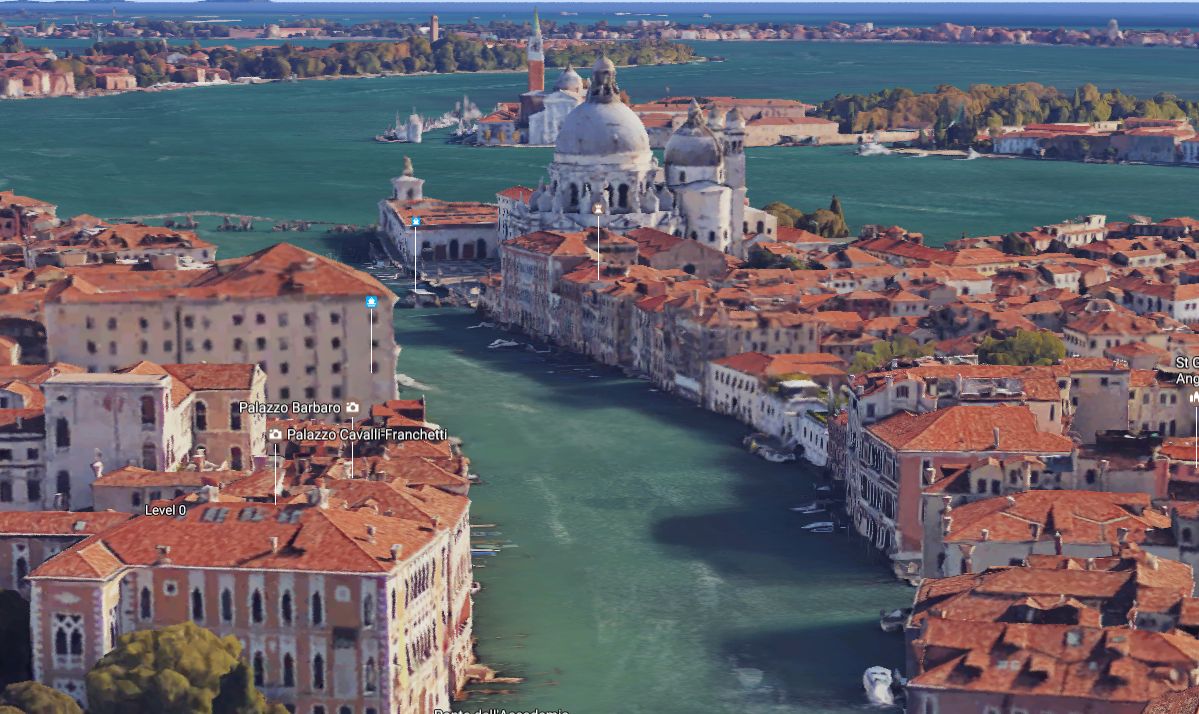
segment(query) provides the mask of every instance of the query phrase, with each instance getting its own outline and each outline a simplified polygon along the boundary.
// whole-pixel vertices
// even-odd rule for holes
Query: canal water
[[[466,328],[480,321],[472,312],[398,311],[396,337],[403,346],[399,370],[421,383],[405,395],[424,394],[429,398],[429,418],[459,436],[484,483],[472,489],[472,521],[489,526],[485,540],[511,543],[496,556],[476,559],[482,591],[476,598],[475,620],[481,660],[508,675],[527,678],[507,695],[480,695],[465,704],[467,710],[490,707],[560,709],[576,714],[693,712],[751,714],[771,712],[844,713],[865,708],[860,675],[870,665],[902,666],[901,637],[880,632],[878,610],[910,604],[912,589],[899,584],[850,536],[807,534],[800,527],[819,516],[800,516],[787,508],[814,498],[812,469],[794,464],[771,464],[746,453],[738,443],[747,430],[738,423],[655,391],[647,384],[575,359],[561,364],[524,350],[487,350],[497,331]]]

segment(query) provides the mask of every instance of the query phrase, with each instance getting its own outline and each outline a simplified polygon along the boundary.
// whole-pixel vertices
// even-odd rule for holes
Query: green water
[[[583,712],[847,713],[863,708],[859,675],[868,664],[899,665],[900,645],[878,631],[874,613],[911,599],[854,540],[800,533],[801,518],[785,509],[813,496],[806,471],[754,460],[736,446],[744,427],[605,372],[589,373],[547,365],[530,353],[487,351],[494,333],[464,329],[478,319],[461,313],[399,313],[400,369],[427,384],[432,419],[460,435],[486,484],[473,490],[475,520],[495,523],[517,547],[481,561],[477,624],[482,660],[529,681],[510,695],[480,697],[475,703]],[[474,149],[430,141],[421,145],[379,145],[370,141],[396,110],[440,113],[465,92],[483,107],[520,90],[519,74],[410,77],[195,89],[164,93],[0,103],[0,187],[59,202],[64,214],[83,212],[112,217],[204,210],[365,224],[408,153],[431,196],[482,200],[512,183],[534,184],[552,155],[548,149]],[[777,199],[810,208],[839,193],[853,223],[900,223],[935,240],[1018,229],[1086,212],[1198,214],[1199,170],[1168,167],[1100,166],[1048,162],[855,157],[845,148],[749,150],[750,195],[758,204]],[[897,84],[925,88],[938,83],[1030,79],[1070,86],[1090,78],[1126,89],[1199,95],[1194,51],[910,45],[715,44],[702,50],[729,58],[720,64],[620,70],[621,83],[639,100],[665,91],[815,98]],[[209,218],[202,229],[230,257],[284,238],[323,252],[353,259],[362,251],[345,239],[320,234],[218,233]]]
[[[495,524],[516,546],[496,557],[476,559],[484,589],[476,599],[476,629],[482,661],[527,679],[514,696],[473,698],[466,708],[506,705],[568,710],[572,714],[639,712],[763,713],[768,712],[849,712],[862,708],[861,673],[869,665],[901,663],[901,638],[878,630],[877,611],[909,602],[912,590],[896,583],[864,553],[861,542],[842,535],[811,535],[799,530],[806,520],[786,508],[813,497],[810,475],[801,467],[765,463],[737,446],[744,427],[612,373],[550,364],[530,352],[486,350],[498,332],[464,329],[479,319],[463,312],[400,312],[397,321],[402,370],[427,386],[431,418],[462,437],[475,469],[487,483],[472,489],[474,522]]]
[[[483,108],[519,92],[522,74],[458,74],[189,89],[164,93],[0,103],[0,187],[59,201],[66,212],[88,212],[108,217],[190,210],[227,211],[272,217],[369,223],[406,153],[412,156],[429,195],[450,199],[485,199],[513,183],[536,184],[553,152],[540,148],[483,149],[444,144],[436,133],[423,145],[378,145],[371,140],[398,110],[440,114],[465,92]],[[841,196],[851,223],[898,223],[940,241],[961,235],[1009,231],[1089,212],[1163,214],[1196,213],[1199,172],[1176,167],[1098,166],[1047,162],[853,157],[846,148],[750,149],[751,199],[760,204],[779,199],[804,207],[822,206],[834,191]],[[842,91],[865,91],[897,83],[924,88],[943,82],[1037,80],[1071,87],[1087,79],[1141,93],[1168,90],[1199,97],[1198,52],[1172,49],[781,43],[701,43],[701,53],[726,55],[725,63],[620,70],[620,81],[635,99],[649,99],[665,92],[789,96],[812,100]]]

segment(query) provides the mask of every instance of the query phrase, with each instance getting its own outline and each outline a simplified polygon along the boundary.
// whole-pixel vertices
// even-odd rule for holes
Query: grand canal
[[[466,328],[479,320],[467,312],[399,311],[396,326],[403,349],[399,369],[419,382],[430,403],[430,418],[460,436],[484,484],[472,490],[474,522],[492,524],[514,546],[480,562],[476,620],[482,660],[506,673],[529,678],[512,695],[471,700],[468,709],[489,705],[565,709],[573,714],[660,713],[854,712],[863,706],[860,673],[871,664],[901,664],[900,636],[880,632],[877,611],[909,603],[912,590],[894,582],[858,541],[842,535],[809,535],[800,529],[807,519],[787,509],[813,497],[812,474],[795,464],[773,465],[748,454],[737,444],[745,431],[740,424],[651,390],[647,383],[577,364],[556,364],[530,352],[487,350],[493,331]]]

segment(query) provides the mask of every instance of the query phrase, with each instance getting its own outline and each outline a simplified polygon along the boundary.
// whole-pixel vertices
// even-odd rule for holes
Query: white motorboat
[[[912,612],[912,608],[898,608],[890,611],[880,611],[880,627],[884,632],[891,633],[900,631],[907,621]]]
[[[813,503],[789,508],[791,511],[803,514],[811,514],[824,513],[827,509],[820,505]]]
[[[502,339],[497,339],[488,345],[488,349],[497,349],[517,347],[520,343],[515,341]]]
[[[806,531],[811,532],[830,533],[834,531],[834,524],[830,521],[818,521],[801,526],[801,528]]]
[[[888,706],[896,703],[892,690],[893,678],[891,672],[884,667],[874,666],[864,671],[863,678],[863,685],[867,698],[871,704],[878,706]]]
[[[467,327],[466,329],[494,328],[496,323],[484,321],[479,323],[479,324]]]
[[[781,463],[795,461],[797,456],[794,453],[782,452],[763,447],[756,452],[765,460],[774,463]]]

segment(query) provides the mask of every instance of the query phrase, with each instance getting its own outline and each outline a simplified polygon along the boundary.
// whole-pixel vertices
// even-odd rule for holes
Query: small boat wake
[[[515,341],[502,339],[496,339],[486,347],[489,349],[499,349],[516,347],[520,345],[520,343]]]
[[[968,149],[968,150],[965,156],[964,156],[959,159],[964,161],[973,160],[978,158],[982,155],[972,147]]]
[[[892,151],[881,144],[872,141],[861,145],[857,148],[856,154],[860,156],[878,156],[891,155]]]

